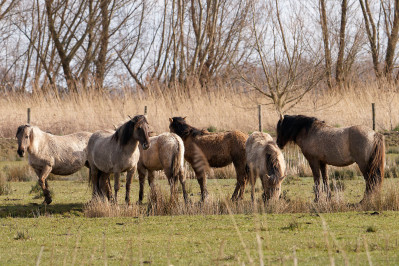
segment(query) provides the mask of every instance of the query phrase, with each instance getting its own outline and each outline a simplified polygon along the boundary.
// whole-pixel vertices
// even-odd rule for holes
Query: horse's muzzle
[[[18,149],[17,152],[20,157],[24,157],[24,152],[25,154],[24,150],[22,150]]]

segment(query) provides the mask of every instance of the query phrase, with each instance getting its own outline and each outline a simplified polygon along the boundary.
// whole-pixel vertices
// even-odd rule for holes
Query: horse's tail
[[[366,191],[366,193],[372,192],[375,189],[379,189],[382,183],[384,177],[385,157],[385,149],[384,136],[379,133],[374,133],[374,141],[373,148],[367,167]]]
[[[179,176],[179,175],[183,175],[182,171],[183,167],[182,163],[184,159],[184,147],[180,141],[176,138],[175,138],[177,145],[177,152],[174,152],[172,155],[171,167],[172,175],[174,181],[178,180]]]
[[[191,142],[192,147],[194,156],[193,157],[193,162],[191,166],[198,172],[204,173],[207,172],[212,172],[212,170],[210,166],[209,165],[208,159],[206,157],[204,153],[198,145],[193,142]]]

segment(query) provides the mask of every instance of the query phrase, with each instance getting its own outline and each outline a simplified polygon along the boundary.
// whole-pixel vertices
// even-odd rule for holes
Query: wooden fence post
[[[144,106],[144,116],[147,116],[147,106]]]
[[[31,113],[31,109],[29,108],[27,108],[27,124],[31,124],[30,123],[31,118],[30,120]]]
[[[372,103],[372,116],[373,126],[373,130],[375,130],[375,103]]]
[[[260,132],[264,131],[262,129],[262,108],[260,103],[258,106],[258,116],[259,130]]]

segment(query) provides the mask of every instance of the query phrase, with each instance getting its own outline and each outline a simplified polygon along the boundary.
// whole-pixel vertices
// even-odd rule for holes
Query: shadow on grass
[[[59,215],[67,217],[78,216],[83,216],[83,207],[85,203],[56,204],[46,205],[32,203],[30,204],[24,204],[6,205],[0,206],[0,218],[12,217],[17,218],[15,217],[24,218],[33,218],[43,216]]]

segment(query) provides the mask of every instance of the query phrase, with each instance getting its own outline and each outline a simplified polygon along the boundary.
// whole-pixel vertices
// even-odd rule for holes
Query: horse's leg
[[[246,167],[245,163],[237,163],[233,162],[236,172],[237,177],[237,181],[235,190],[232,196],[232,200],[243,199],[244,197],[245,190],[247,179],[247,173],[245,167]],[[238,197],[237,195],[238,193]]]
[[[99,191],[99,176],[98,169],[95,167],[90,167],[90,180],[92,184],[92,199],[94,199],[96,197],[100,196]]]
[[[320,165],[318,160],[308,160],[313,174],[314,180],[314,186],[315,200],[313,201],[318,202],[320,193]]]
[[[156,198],[156,193],[154,179],[155,179],[154,172],[155,171],[152,171],[148,170],[148,181],[150,188],[151,197],[155,196]]]
[[[206,186],[206,176],[204,171],[202,170],[200,170],[194,169],[195,175],[196,173],[197,180],[200,186],[201,194],[201,201],[203,201],[207,198],[208,194],[208,192]]]
[[[47,186],[47,182],[46,180],[47,176],[51,173],[52,169],[52,167],[48,165],[44,166],[45,167],[40,170],[42,171],[36,171],[37,174],[39,179],[39,184],[41,187],[42,188],[45,199],[43,203],[48,204],[50,204],[52,201],[51,197],[50,192]]]
[[[145,179],[147,174],[147,170],[142,166],[138,166],[139,182],[139,196],[138,203],[140,203],[141,204],[143,199],[144,187]]]
[[[267,186],[267,181],[268,181],[266,176],[264,175],[260,177],[262,185],[263,190],[262,197],[262,198],[265,203],[268,199],[267,196],[266,192],[267,194],[268,184]]]
[[[130,205],[130,192],[131,182],[134,174],[136,170],[136,167],[134,167],[129,171],[127,172],[126,181],[126,188],[125,201],[127,205]]]
[[[101,171],[99,171],[99,181],[101,193],[104,197],[104,195],[107,197],[108,201],[113,201],[113,197],[111,185],[110,180],[110,175],[109,173],[105,173]]]
[[[114,203],[117,204],[118,202],[118,192],[120,188],[120,173],[118,172],[116,173],[114,173],[114,188],[115,194]]]
[[[188,196],[186,190],[185,184],[186,180],[185,179],[184,170],[182,169],[180,169],[178,174],[179,178],[182,188],[183,195],[185,203],[188,203]]]
[[[323,190],[326,194],[327,195],[327,199],[330,199],[331,197],[331,193],[329,185],[329,178],[327,174],[327,165],[325,163],[321,162],[320,163],[320,169],[323,181]]]

